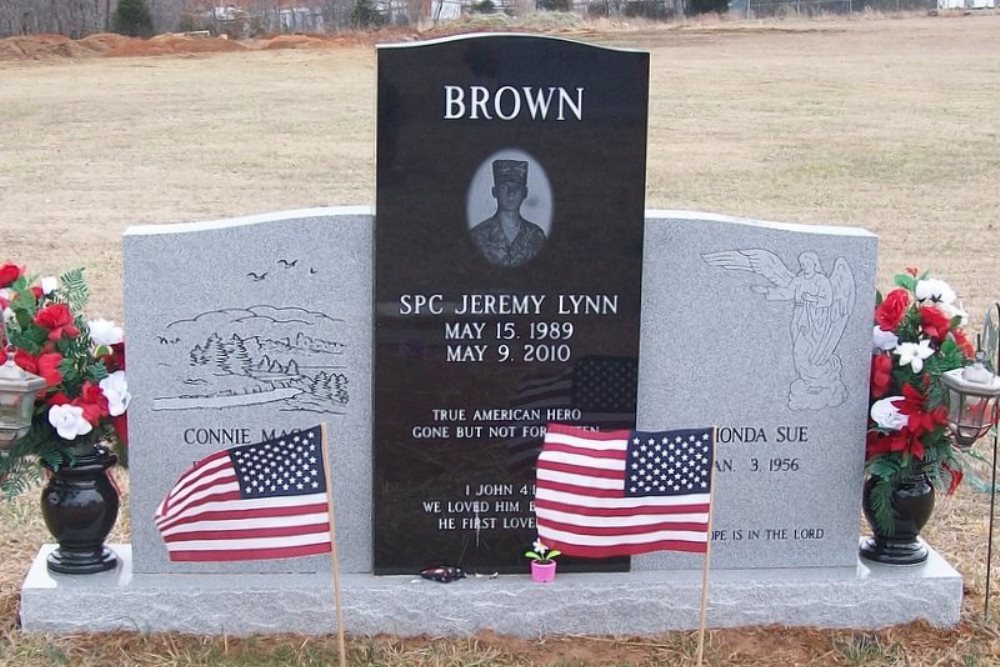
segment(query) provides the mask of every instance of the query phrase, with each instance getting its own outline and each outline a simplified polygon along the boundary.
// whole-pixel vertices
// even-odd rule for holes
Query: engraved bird
[[[310,267],[309,271],[311,275],[314,275],[318,273],[318,270],[314,268]]]
[[[260,274],[253,272],[247,272],[247,276],[252,278],[255,282],[264,280],[268,274],[268,271]]]
[[[291,268],[296,266],[298,262],[297,258],[294,260],[278,259],[276,262],[286,268]]]
[[[167,338],[163,336],[157,336],[157,337],[160,344],[169,344],[169,342]]]

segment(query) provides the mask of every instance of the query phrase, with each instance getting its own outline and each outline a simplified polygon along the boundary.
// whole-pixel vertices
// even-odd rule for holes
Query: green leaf
[[[523,555],[526,557],[533,560],[541,560],[544,558],[537,553],[533,551],[528,551]]]
[[[76,312],[82,311],[86,305],[89,299],[89,289],[84,278],[84,269],[78,268],[67,272],[60,277],[60,282],[62,286],[62,291],[71,309]]]
[[[869,493],[869,500],[873,518],[879,531],[884,535],[891,536],[895,533],[895,515],[892,505],[892,495],[896,485],[891,480],[879,479],[873,486]]]
[[[558,550],[553,550],[547,553],[547,559],[551,560],[554,559],[562,554],[562,552]]]
[[[97,383],[108,377],[108,372],[103,362],[89,365],[87,368],[87,374],[91,380]]]
[[[916,280],[908,274],[897,274],[894,278],[894,283],[899,286],[911,292],[915,292]]]
[[[876,290],[876,299],[875,304],[876,308],[881,305],[884,300],[884,296],[880,290]]]

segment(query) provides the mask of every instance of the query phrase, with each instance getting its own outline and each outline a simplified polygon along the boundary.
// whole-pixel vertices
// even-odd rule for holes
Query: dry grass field
[[[650,50],[652,57],[647,203],[650,208],[686,208],[768,219],[865,227],[881,235],[880,285],[907,265],[932,269],[960,292],[977,328],[987,304],[1000,293],[1000,15],[987,13],[968,16],[859,17],[746,24],[731,22],[660,26],[609,26],[581,31],[581,39]],[[85,265],[94,290],[90,315],[120,318],[122,310],[120,233],[130,224],[180,222],[313,206],[370,203],[374,200],[375,59],[372,44],[360,40],[326,48],[142,57],[0,60],[0,263],[11,259],[45,274]],[[993,619],[982,618],[988,495],[967,484],[952,498],[940,498],[927,537],[964,573],[967,588],[962,625],[950,631],[916,625],[873,633],[827,632],[774,628],[711,632],[706,658],[711,665],[1000,665],[1000,595],[995,595]],[[31,558],[46,537],[33,496],[0,506],[0,667],[47,665],[334,665],[337,647],[330,638],[275,637],[244,640],[128,635],[26,638],[17,627],[18,590]],[[352,638],[348,647],[353,665],[694,665],[694,633],[676,633],[655,638],[555,638],[528,642],[486,635],[458,640]],[[113,539],[128,539],[125,516]]]

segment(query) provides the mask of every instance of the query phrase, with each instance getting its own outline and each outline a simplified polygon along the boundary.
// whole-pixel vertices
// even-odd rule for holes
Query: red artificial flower
[[[877,355],[872,357],[870,384],[870,393],[873,398],[881,398],[886,395],[891,385],[893,363],[891,358],[887,355]]]
[[[127,446],[128,440],[128,427],[126,414],[124,413],[112,418],[112,424],[118,438],[123,446]]]
[[[939,309],[932,306],[924,306],[919,309],[921,320],[921,327],[926,334],[939,344],[946,338],[950,328],[950,318]]]
[[[125,370],[125,356],[124,341],[110,345],[110,353],[103,355],[100,359],[104,361],[106,370],[109,374],[119,370]]]
[[[47,403],[50,407],[54,406],[71,404],[71,399],[67,395],[62,392],[58,392],[47,398]]]
[[[956,343],[966,357],[970,359],[975,358],[975,350],[962,329],[958,328],[952,332]]]
[[[922,442],[905,429],[889,433],[884,433],[876,431],[870,431],[867,436],[866,459],[870,459],[876,456],[893,453],[910,454],[919,460],[923,459],[925,453]]]
[[[964,476],[963,471],[954,469],[946,463],[942,463],[942,467],[950,474],[950,483],[947,491],[947,495],[951,495],[956,491]]]
[[[23,268],[11,263],[9,263],[0,267],[0,289],[8,287],[23,275]]]
[[[90,382],[85,382],[81,390],[81,395],[72,401],[72,405],[83,408],[83,417],[94,426],[98,426],[102,418],[109,416],[108,401],[99,387]]]
[[[938,426],[947,423],[948,411],[942,406],[930,411],[923,410],[927,399],[922,392],[908,385],[903,385],[904,398],[893,402],[893,405],[897,407],[901,413],[908,416],[908,423],[904,430],[909,432],[916,438],[925,433],[932,431]]]
[[[917,277],[919,271],[917,267],[906,267],[906,272],[913,277]]]
[[[47,386],[51,387],[59,384],[62,380],[62,374],[59,367],[63,360],[63,356],[56,352],[51,352],[47,353],[42,353],[37,359],[37,373],[46,380]]]
[[[62,355],[58,353],[43,353],[36,357],[21,349],[16,349],[14,357],[15,363],[25,371],[42,377],[46,382],[47,387],[57,386],[63,379],[59,367],[63,359]]]
[[[49,330],[48,339],[52,341],[57,341],[65,334],[68,338],[73,338],[79,335],[79,330],[73,323],[73,316],[67,304],[57,303],[42,308],[36,314],[33,322],[36,326]]]
[[[894,331],[901,321],[906,311],[910,304],[910,293],[904,289],[896,289],[889,293],[880,305],[876,308],[875,315],[875,320],[884,331]]]
[[[23,370],[30,373],[37,374],[37,359],[29,353],[21,349],[15,349],[14,362]]]

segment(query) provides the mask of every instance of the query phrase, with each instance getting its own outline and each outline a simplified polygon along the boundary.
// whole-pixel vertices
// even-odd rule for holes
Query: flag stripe
[[[554,488],[549,485],[536,485],[536,503],[538,499],[569,504],[577,504],[584,507],[608,509],[623,508],[644,508],[652,506],[665,507],[688,506],[692,504],[703,504],[707,506],[708,500],[707,494],[689,496],[684,498],[665,496],[638,497],[634,498],[617,496],[610,494],[595,495],[591,494],[578,494]]]
[[[610,527],[636,524],[651,525],[658,523],[688,523],[707,524],[708,518],[708,512],[688,512],[673,514],[653,513],[644,508],[641,514],[603,516],[583,515],[578,513],[547,509],[536,504],[536,515],[548,521],[585,526]]]
[[[202,477],[209,468],[213,468],[217,465],[224,465],[229,462],[227,450],[222,450],[211,455],[191,466],[186,470],[167,496],[168,499],[183,491],[188,488],[192,479]]]
[[[300,535],[286,536],[279,538],[270,537],[229,539],[223,541],[222,548],[217,540],[191,540],[187,541],[179,540],[168,543],[168,548],[173,547],[180,550],[195,550],[221,548],[237,549],[271,548],[281,546],[288,546],[292,547],[318,543],[324,540],[329,541],[329,535],[318,532],[314,532]]]
[[[326,511],[326,494],[314,494],[309,496],[244,499],[237,493],[226,493],[205,501],[194,507],[189,508],[168,520],[157,521],[158,527],[162,530],[182,523],[186,523],[193,519],[200,520],[210,513],[224,513],[225,517],[243,518],[242,512],[250,510],[276,510],[275,516],[290,516],[295,513],[309,513],[315,511],[317,507]],[[279,513],[283,510],[288,510],[287,513]],[[217,521],[224,517],[218,516]]]
[[[208,551],[196,550],[179,550],[170,552],[170,560],[174,562],[240,561],[264,559],[282,559],[329,553],[331,549],[331,544],[328,538],[326,542],[292,547],[282,547],[258,548],[251,551],[236,549],[216,549]]]
[[[621,480],[623,467],[620,463],[618,464],[612,463],[608,464],[605,460],[600,460],[601,465],[593,467],[587,467],[581,463],[564,463],[560,461],[543,460],[539,462],[538,469],[556,473],[579,474],[591,475],[597,477]],[[605,467],[608,465],[612,467]]]
[[[643,523],[633,525],[605,526],[581,525],[573,523],[562,523],[547,518],[546,522],[547,530],[555,534],[559,532],[566,534],[573,534],[576,541],[580,541],[585,537],[595,537],[624,538],[628,536],[642,536],[644,541],[648,541],[652,535],[670,536],[672,538],[699,532],[703,534],[707,527],[707,522],[680,522],[662,521],[649,524]]]
[[[232,512],[211,514],[223,514],[219,521],[202,515],[177,523],[160,531],[162,535],[166,536],[188,531],[235,530],[239,529],[266,528],[270,526],[300,526],[329,521],[325,506],[319,506],[312,514],[289,513],[286,508],[280,508],[286,513],[274,515],[247,516],[242,511],[238,515]],[[290,508],[296,510],[299,508]]]
[[[564,555],[598,559],[620,556],[632,556],[646,554],[661,551],[668,551],[698,553],[703,553],[707,550],[705,544],[674,540],[665,540],[639,544],[621,544],[609,546],[583,546],[555,541],[547,537],[546,544],[552,548],[560,550]]]
[[[228,530],[208,530],[185,532],[164,535],[164,540],[169,547],[170,543],[207,541],[212,540],[230,540],[237,541],[252,538],[292,537],[310,535],[318,535],[322,538],[324,534],[328,534],[330,527],[329,521],[322,523],[312,523],[305,525],[294,525]]]
[[[540,465],[537,471],[537,480],[547,482],[547,486],[566,487],[579,487],[585,491],[610,490],[620,492],[623,487],[622,473],[609,478],[600,471],[598,475],[593,472],[582,474],[567,473],[549,469],[547,465]]]
[[[185,506],[187,501],[194,500],[200,497],[204,497],[206,491],[214,491],[218,489],[239,489],[238,481],[232,469],[228,468],[217,471],[206,477],[193,480],[190,486],[181,493],[167,500],[168,511],[177,511]]]
[[[632,506],[602,507],[586,506],[581,503],[573,503],[559,502],[548,499],[554,494],[546,493],[542,496],[536,495],[535,503],[536,509],[541,509],[565,512],[570,512],[580,515],[594,517],[634,516],[636,512],[636,506],[641,506],[644,514],[656,514],[660,515],[693,513],[707,514],[709,507],[708,503],[698,503],[674,505],[655,505],[647,504]]]
[[[170,508],[166,511],[153,519],[158,527],[164,527],[172,524],[175,519],[190,516],[206,505],[218,502],[235,501],[240,501],[242,497],[238,489],[225,491],[204,497],[181,508]]]
[[[555,442],[545,444],[545,451],[549,461],[559,461],[574,462],[580,465],[587,465],[594,468],[615,466],[622,471],[625,458],[625,449],[589,449]]]
[[[662,541],[679,541],[704,544],[706,540],[706,532],[694,530],[658,530],[641,533],[624,535],[620,534],[608,535],[586,535],[573,531],[562,531],[555,528],[547,529],[547,537],[549,541],[571,544],[581,547],[587,547],[591,546],[600,547],[619,545],[636,545]]]

